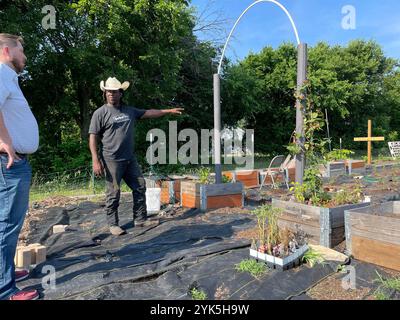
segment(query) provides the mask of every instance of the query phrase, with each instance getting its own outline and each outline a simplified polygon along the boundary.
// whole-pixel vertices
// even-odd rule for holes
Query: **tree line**
[[[178,120],[178,128],[211,129],[213,125],[212,75],[216,72],[216,58],[221,48],[209,42],[201,41],[194,34],[196,14],[188,0],[97,0],[53,1],[57,16],[55,29],[44,29],[41,23],[44,16],[41,9],[48,4],[46,0],[18,0],[0,3],[0,31],[24,36],[28,61],[26,72],[21,76],[20,83],[40,126],[40,149],[31,158],[33,170],[44,173],[66,170],[90,164],[90,155],[87,144],[87,132],[92,112],[104,103],[99,82],[113,75],[122,81],[129,80],[131,84],[124,97],[125,103],[142,108],[165,108],[183,105],[186,114],[179,118],[163,118],[138,123],[135,136],[137,153],[143,165],[147,147],[146,134],[152,127],[168,130],[168,120]],[[353,137],[366,135],[367,119],[373,119],[374,135],[383,135],[392,140],[398,139],[400,131],[400,84],[399,61],[385,56],[380,45],[373,41],[356,40],[345,46],[331,46],[326,43],[319,43],[309,49],[309,76],[315,105],[328,113],[330,130],[335,148],[341,137],[346,148],[364,148],[352,142]],[[295,45],[286,43],[276,48],[266,47],[259,53],[251,54],[237,64],[225,60],[222,77],[222,126],[255,129],[255,152],[272,154],[283,152],[295,128],[295,102],[294,89],[296,84],[297,52]]]

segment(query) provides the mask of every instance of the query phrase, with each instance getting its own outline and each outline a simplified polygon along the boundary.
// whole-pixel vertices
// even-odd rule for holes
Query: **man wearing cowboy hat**
[[[133,192],[133,218],[134,226],[148,226],[158,224],[158,221],[148,221],[147,216],[145,192],[146,188],[144,179],[134,153],[134,143],[133,134],[136,120],[148,118],[157,118],[169,114],[181,114],[183,109],[179,108],[159,110],[155,109],[145,110],[127,106],[120,102],[124,91],[129,87],[129,82],[120,83],[116,78],[108,78],[106,82],[101,81],[100,86],[104,96],[105,104],[94,112],[91,121],[89,129],[89,144],[92,157],[94,174],[102,176],[105,171],[106,185],[106,208],[107,220],[110,228],[110,232],[114,235],[120,235],[126,232],[119,225],[118,211],[120,196],[120,185],[122,178]],[[101,141],[101,151],[98,155],[97,146],[99,141]]]

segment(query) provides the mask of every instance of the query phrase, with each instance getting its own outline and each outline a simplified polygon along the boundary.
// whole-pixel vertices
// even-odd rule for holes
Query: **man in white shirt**
[[[0,33],[0,299],[21,300],[33,300],[39,297],[37,290],[20,291],[16,286],[16,281],[27,276],[27,271],[15,271],[14,258],[18,239],[29,204],[29,191],[31,179],[31,169],[26,155],[34,153],[37,149],[39,142],[38,125],[18,84],[18,73],[22,72],[26,63],[26,57],[24,53],[22,37]]]

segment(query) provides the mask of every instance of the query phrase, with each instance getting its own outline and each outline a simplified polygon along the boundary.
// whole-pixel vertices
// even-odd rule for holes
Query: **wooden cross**
[[[383,137],[372,137],[372,121],[370,120],[368,120],[368,137],[354,138],[354,141],[367,141],[368,143],[368,164],[370,165],[372,161],[371,153],[372,149],[372,141],[383,141],[386,139]]]

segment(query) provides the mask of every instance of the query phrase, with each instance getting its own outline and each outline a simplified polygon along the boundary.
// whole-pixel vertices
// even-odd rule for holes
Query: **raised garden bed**
[[[244,206],[244,191],[243,183],[240,182],[236,183],[208,184],[204,184],[194,181],[181,181],[181,206],[188,208],[198,208],[204,211],[208,209],[214,209],[226,207],[240,207]]]
[[[161,203],[164,204],[175,204],[176,202],[180,202],[180,195],[181,181],[188,181],[189,179],[182,176],[173,176],[169,178],[172,180],[162,181],[160,185],[161,189]]]
[[[340,206],[331,208],[327,208],[298,203],[293,201],[285,201],[272,198],[272,206],[283,209],[282,213],[278,220],[278,223],[281,228],[285,228],[285,227],[294,232],[300,229],[306,233],[309,243],[322,245],[329,248],[333,248],[342,242],[345,238],[345,234],[344,211],[356,208],[361,208],[370,205],[370,203],[360,203]]]
[[[234,182],[242,182],[245,188],[252,188],[259,187],[260,183],[259,172],[258,170],[237,170],[235,171],[229,171],[223,172],[223,176],[224,175],[229,178]]]
[[[345,211],[346,245],[347,253],[357,259],[392,269],[400,271],[400,201],[394,201]]]
[[[365,165],[365,161],[361,160],[345,160],[345,164],[347,173],[351,175],[352,174],[356,174],[365,173],[366,169]]]
[[[329,162],[325,165],[320,166],[320,170],[322,177],[329,178],[336,177],[340,175],[346,175],[346,165],[345,161],[336,161],[332,162]]]
[[[306,244],[299,248],[293,253],[283,258],[275,257],[275,256],[260,252],[254,249],[250,249],[250,256],[262,261],[266,262],[269,267],[273,269],[277,269],[282,271],[287,270],[291,268],[299,266],[302,258],[309,248]]]

